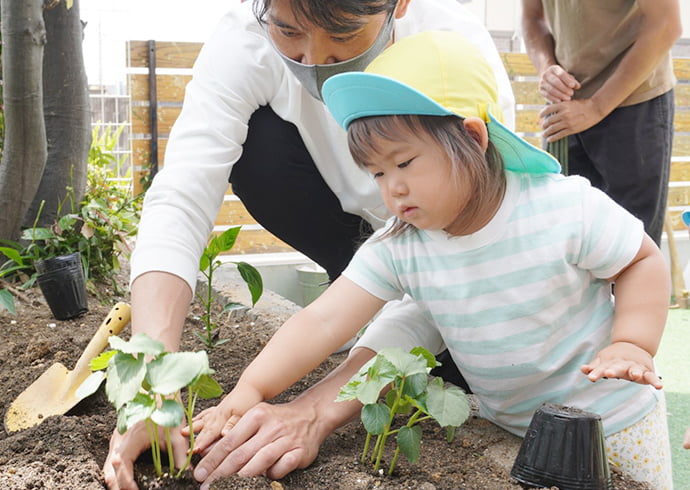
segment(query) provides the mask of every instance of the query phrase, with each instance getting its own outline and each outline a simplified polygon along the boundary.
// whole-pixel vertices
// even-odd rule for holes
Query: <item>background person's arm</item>
[[[541,0],[522,0],[522,17],[521,22],[526,49],[529,57],[536,69],[539,77],[539,93],[552,103],[570,100],[580,85],[578,81],[558,64],[555,55],[555,42],[545,17]]]
[[[680,9],[678,0],[639,0],[638,4],[643,16],[642,25],[639,35],[633,45],[629,48],[612,74],[590,98],[567,101],[549,105],[539,113],[543,121],[544,136],[548,142],[556,141],[566,136],[579,133],[597,124],[621,104],[644,80],[670,50],[681,34]]]

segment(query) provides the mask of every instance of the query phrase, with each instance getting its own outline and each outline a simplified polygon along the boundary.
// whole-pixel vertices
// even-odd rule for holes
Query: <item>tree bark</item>
[[[24,219],[24,226],[31,226],[36,217],[41,201],[46,200],[38,224],[48,225],[61,215],[77,210],[85,191],[87,176],[87,164],[91,140],[90,109],[87,78],[84,65],[82,45],[83,37],[83,25],[80,19],[79,0],[75,0],[69,9],[64,0],[43,12],[47,35],[47,41],[43,58],[43,103],[48,152],[46,166],[37,193]],[[68,188],[72,190],[71,196]]]
[[[0,166],[0,239],[18,239],[22,221],[36,193],[45,166],[47,153],[44,120],[42,88],[42,60],[46,34],[42,13],[43,0],[0,0],[0,13],[3,45],[2,54],[3,93],[6,129],[3,154]]]

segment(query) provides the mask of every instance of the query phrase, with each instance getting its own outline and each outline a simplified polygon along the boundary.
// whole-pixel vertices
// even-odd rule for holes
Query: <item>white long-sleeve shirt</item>
[[[389,216],[376,185],[351,159],[347,146],[346,133],[334,120],[323,103],[309,95],[280,58],[253,14],[250,1],[234,7],[226,14],[202,49],[194,67],[192,80],[187,87],[182,111],[171,132],[163,166],[147,192],[135,249],[131,261],[131,280],[148,271],[165,271],[183,278],[194,291],[196,283],[199,257],[206,243],[228,187],[228,181],[233,165],[240,158],[250,116],[259,106],[270,105],[277,115],[295,125],[323,178],[338,198],[345,211],[362,217],[378,229]],[[468,11],[455,0],[412,0],[404,17],[395,21],[394,39],[398,39],[424,30],[454,30],[464,35],[483,52],[496,73],[500,102],[508,128],[514,127],[514,99],[509,81],[494,44],[486,28]]]

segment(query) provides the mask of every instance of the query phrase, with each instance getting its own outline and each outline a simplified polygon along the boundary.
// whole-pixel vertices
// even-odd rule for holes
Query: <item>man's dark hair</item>
[[[361,27],[361,17],[374,15],[394,10],[398,0],[290,0],[291,7],[296,19],[313,24],[331,33],[346,33]],[[253,7],[256,18],[262,23],[266,22],[266,15],[271,5],[271,0],[253,0]]]

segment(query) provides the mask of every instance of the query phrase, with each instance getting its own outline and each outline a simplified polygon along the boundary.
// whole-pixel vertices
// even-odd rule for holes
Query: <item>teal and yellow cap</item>
[[[448,31],[427,31],[401,39],[389,47],[373,61],[364,72],[351,72],[335,75],[324,83],[322,93],[324,101],[337,122],[346,129],[353,120],[368,116],[409,115],[480,117],[487,125],[490,138],[502,156],[507,170],[531,173],[560,173],[560,165],[551,155],[525,141],[502,124],[502,112],[499,105],[497,83],[492,69],[480,51],[459,33]]]

